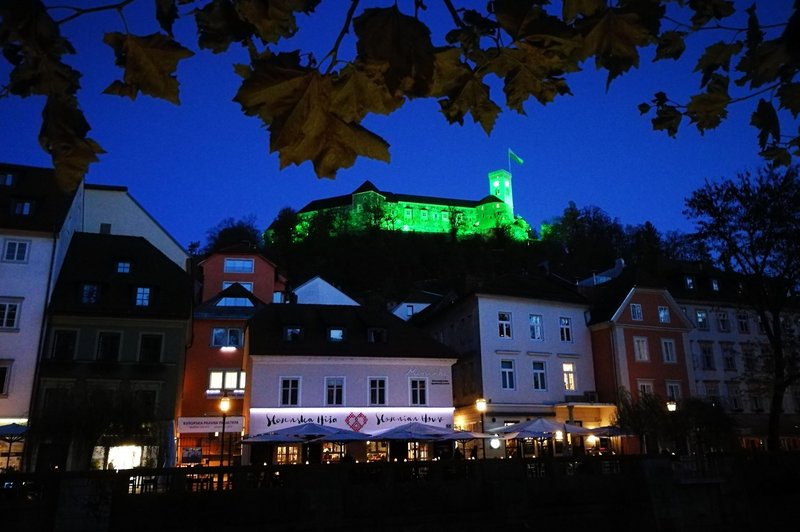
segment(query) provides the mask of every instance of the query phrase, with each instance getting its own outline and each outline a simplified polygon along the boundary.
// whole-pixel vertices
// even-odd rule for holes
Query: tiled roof
[[[50,308],[51,313],[96,316],[171,319],[188,319],[191,309],[192,287],[189,275],[144,238],[109,234],[74,233],[54,290]],[[96,285],[98,289],[96,300],[93,304],[81,302],[84,285]],[[148,305],[135,306],[137,290],[141,287],[150,289]],[[130,271],[122,274],[116,269],[119,262],[130,263]]]
[[[54,232],[60,230],[73,199],[75,192],[62,190],[56,183],[53,169],[0,163],[0,175],[13,175],[11,187],[0,183],[0,227],[7,229]],[[30,213],[26,215],[15,214],[15,207],[19,202],[30,202]]]
[[[386,311],[346,305],[308,305],[290,304],[269,304],[258,312],[248,323],[250,356],[279,356],[283,355],[312,356],[391,357],[426,358],[457,358],[457,354],[428,335]],[[301,336],[291,341],[284,340],[286,327],[299,327],[303,330]],[[340,328],[344,330],[344,340],[337,342],[328,341],[329,328]],[[385,341],[369,342],[370,330],[385,331]]]

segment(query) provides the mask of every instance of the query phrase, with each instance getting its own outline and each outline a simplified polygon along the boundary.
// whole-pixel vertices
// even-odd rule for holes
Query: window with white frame
[[[246,379],[246,372],[238,369],[213,369],[209,371],[208,392],[218,394],[224,391],[231,391],[235,392],[244,390]]]
[[[699,346],[701,354],[701,364],[703,370],[714,370],[716,366],[715,363],[715,359],[713,349],[713,344],[709,342],[700,342]]]
[[[654,394],[654,384],[652,380],[646,380],[638,379],[637,382],[637,388],[639,392],[640,397],[651,396]]]
[[[515,379],[514,360],[500,360],[501,384],[502,389],[510,390],[515,389]]]
[[[575,367],[575,363],[570,362],[566,362],[562,364],[563,379],[564,385],[564,389],[568,391],[576,391]]]
[[[708,330],[709,326],[708,321],[708,314],[707,310],[699,309],[695,311],[695,322],[698,330]]]
[[[21,305],[21,299],[15,298],[0,298],[0,330],[14,330],[19,328],[20,309]]]
[[[498,333],[499,337],[504,338],[512,338],[511,317],[511,313],[507,312],[498,312]]]
[[[726,388],[728,403],[731,410],[738,411],[743,410],[740,386],[738,382],[728,381],[726,384]]]
[[[151,289],[148,287],[137,287],[136,289],[135,306],[149,306],[151,299]]]
[[[730,332],[730,322],[728,313],[724,311],[717,312],[718,328],[719,332]]]
[[[648,341],[647,337],[633,337],[634,359],[637,361],[645,362],[650,360],[649,355],[649,348]]]
[[[410,381],[410,403],[414,406],[423,406],[427,405],[427,379],[412,378]]]
[[[153,333],[145,333],[140,335],[139,348],[139,361],[143,363],[160,363],[162,358],[163,338],[163,334]]]
[[[228,288],[234,284],[238,284],[247,290],[252,293],[253,292],[254,284],[253,282],[237,281],[223,281],[222,288],[224,290]]]
[[[11,372],[13,360],[5,359],[0,359],[0,396],[7,396],[9,393],[10,382]]]
[[[662,358],[663,363],[677,363],[676,350],[675,343],[673,339],[661,338]]]
[[[738,332],[741,334],[750,334],[749,317],[747,313],[737,313],[737,320]]]
[[[51,359],[56,360],[65,361],[74,359],[77,345],[78,332],[75,330],[55,330],[53,333],[53,337],[51,349]]]
[[[224,273],[254,273],[254,259],[246,258],[224,258]]]
[[[387,379],[384,377],[371,377],[369,380],[369,406],[386,406],[387,383]]]
[[[533,340],[540,341],[544,341],[543,320],[543,316],[539,314],[529,314],[530,338]]]
[[[665,306],[659,306],[658,311],[659,323],[670,323],[671,319],[669,307]]]
[[[234,347],[242,346],[242,329],[236,328],[215,327],[212,330],[211,346]]]
[[[544,391],[547,389],[546,378],[546,361],[532,361],[533,377],[533,390]]]
[[[559,321],[560,339],[563,342],[572,342],[573,335],[572,334],[572,323],[571,318],[567,317],[559,317]]]
[[[30,241],[26,240],[10,239],[6,239],[4,243],[2,258],[2,262],[22,263],[26,263],[28,260],[30,245]]]
[[[737,371],[736,357],[736,353],[734,348],[732,344],[722,344],[723,367],[724,371]]]
[[[720,395],[719,382],[715,381],[705,381],[704,384],[705,392],[707,400],[713,403],[719,403]]]
[[[666,381],[666,396],[668,400],[674,401],[678,401],[682,398],[681,383],[678,381]]]
[[[283,377],[280,379],[281,387],[281,400],[280,402],[281,406],[299,406],[300,379],[297,377]]]
[[[325,381],[326,393],[326,406],[342,406],[344,403],[344,377],[326,377]]]
[[[98,333],[96,359],[103,362],[115,362],[119,361],[121,343],[122,333],[114,331],[102,331]]]
[[[635,303],[631,303],[630,306],[631,319],[635,321],[642,321],[643,319],[642,307],[641,304]]]

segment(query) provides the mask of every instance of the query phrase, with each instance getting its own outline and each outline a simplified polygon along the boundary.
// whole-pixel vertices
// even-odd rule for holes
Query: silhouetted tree
[[[263,247],[263,243],[261,233],[256,226],[256,217],[251,215],[237,220],[231,217],[224,219],[214,227],[207,231],[206,244],[202,251],[205,255],[228,247],[247,243],[252,246]]]

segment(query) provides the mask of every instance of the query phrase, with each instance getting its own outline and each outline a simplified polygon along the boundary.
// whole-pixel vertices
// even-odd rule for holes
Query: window
[[[163,337],[161,334],[148,334],[146,333],[141,335],[140,340],[139,357],[139,361],[143,363],[158,363],[161,361]]]
[[[674,340],[670,339],[661,339],[662,355],[662,359],[664,363],[677,363],[675,344]]]
[[[100,226],[99,233],[102,234],[111,234],[111,229],[112,227],[111,223],[101,223]]]
[[[254,273],[254,259],[247,259],[225,258],[224,261],[224,273]]]
[[[77,331],[73,330],[54,330],[51,358],[54,360],[74,360],[77,343]]]
[[[562,365],[564,388],[568,391],[572,391],[576,390],[575,375],[575,363],[563,363]]]
[[[115,362],[119,360],[121,340],[121,333],[117,332],[101,332],[98,334],[96,360],[100,361],[109,362]]]
[[[296,377],[283,377],[281,380],[281,406],[299,406],[299,392],[300,380]]]
[[[696,325],[699,330],[709,330],[708,319],[708,314],[706,310],[696,310],[695,315],[696,321]]]
[[[138,389],[134,391],[134,402],[136,407],[141,414],[145,416],[151,416],[155,414],[157,402],[157,391],[153,389]]]
[[[302,337],[302,327],[297,327],[291,326],[284,328],[284,341],[291,342],[300,340]]]
[[[414,306],[412,305],[406,305],[406,317],[409,318],[414,314]]]
[[[735,351],[732,345],[725,345],[722,347],[723,363],[723,369],[727,371],[736,371],[737,367],[736,360]]]
[[[533,340],[542,341],[544,340],[543,327],[543,319],[542,315],[534,314],[529,314],[530,338]]]
[[[643,319],[642,308],[641,304],[631,303],[630,305],[631,319],[635,321],[642,321]]]
[[[742,334],[750,334],[749,320],[748,315],[744,313],[737,314],[737,318],[738,332]]]
[[[247,298],[243,297],[223,297],[217,302],[215,306],[222,307],[254,307],[252,301]]]
[[[34,205],[33,201],[17,199],[12,199],[11,210],[12,214],[19,216],[30,216],[33,211]]]
[[[208,392],[212,392],[217,394],[224,390],[227,391],[243,391],[245,387],[246,377],[246,372],[235,369],[214,369],[209,372]]]
[[[571,318],[567,317],[559,317],[560,338],[562,342],[572,342],[572,337]]]
[[[326,389],[326,406],[341,406],[345,403],[343,402],[344,390],[344,377],[326,377],[325,383]]]
[[[212,346],[232,346],[237,347],[242,345],[242,330],[238,328],[218,328],[212,328]]]
[[[18,329],[19,325],[20,307],[20,301],[15,299],[0,299],[0,330],[7,329]]]
[[[410,208],[405,208],[404,211],[404,215],[405,219],[412,219],[413,213],[412,209]]]
[[[719,287],[719,283],[717,279],[711,279],[711,287],[713,291],[718,292],[720,288]]]
[[[228,288],[234,284],[238,284],[247,290],[252,293],[253,292],[254,282],[234,281],[223,281],[222,288],[224,290]]]
[[[546,363],[543,361],[532,361],[533,375],[533,389],[543,391],[547,389],[546,382]]]
[[[374,377],[369,379],[369,406],[382,406],[386,405],[386,394],[387,382],[385,377]]]
[[[723,311],[717,313],[718,324],[718,328],[720,332],[730,332],[730,322],[729,318],[728,313]]]
[[[135,306],[150,306],[151,289],[147,287],[136,287],[136,293]]]
[[[654,386],[652,381],[648,380],[637,380],[637,388],[639,392],[640,397],[651,396],[654,394]]]
[[[427,220],[428,218],[428,211],[424,209],[423,208],[420,212],[421,218],[423,220]]]
[[[515,383],[514,360],[501,360],[500,369],[501,367],[501,389],[515,389]]]
[[[383,328],[371,328],[367,330],[368,338],[368,343],[386,343],[388,336],[387,330]]]
[[[88,283],[81,286],[81,291],[80,300],[82,304],[96,304],[98,300],[99,290],[98,284]]]
[[[634,358],[636,361],[640,361],[644,362],[649,361],[649,350],[648,339],[645,337],[633,337],[634,354]]]
[[[125,261],[120,261],[116,263],[116,272],[119,273],[130,273],[131,269],[131,262]]]
[[[15,175],[11,173],[0,173],[0,186],[5,187],[10,187],[14,185],[15,179]]]
[[[700,344],[702,369],[707,370],[715,370],[715,363],[713,351],[713,344],[704,342]]]
[[[505,312],[498,312],[498,333],[499,337],[504,338],[512,338],[511,319],[511,313]]]
[[[742,406],[741,393],[739,388],[739,384],[735,382],[727,382],[726,385],[727,395],[729,406],[732,410],[737,411],[742,410]]]
[[[685,285],[687,289],[693,290],[694,288],[694,278],[691,276],[686,276],[685,279]]]
[[[750,410],[757,412],[763,411],[763,407],[761,398],[758,394],[754,394],[750,396]]]
[[[0,360],[0,396],[7,396],[9,392],[11,370],[12,362],[14,361],[8,360]]]
[[[7,239],[4,244],[2,259],[3,262],[25,263],[28,259],[28,253],[30,246],[30,242],[23,240],[17,240]]]
[[[344,339],[345,332],[343,328],[328,328],[328,340],[331,342],[342,342]]]
[[[670,323],[670,312],[668,307],[664,306],[659,306],[658,311],[659,323]]]
[[[666,381],[666,396],[668,400],[677,401],[681,399],[682,395],[681,390],[681,386],[680,382],[674,381]]]
[[[426,379],[410,379],[410,387],[411,405],[418,406],[423,406],[427,405],[427,383]]]

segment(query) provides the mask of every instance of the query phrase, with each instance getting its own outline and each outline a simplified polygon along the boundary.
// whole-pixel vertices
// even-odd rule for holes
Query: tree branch
[[[84,15],[91,13],[109,10],[120,10],[136,0],[122,0],[116,3],[86,8],[81,8],[63,5],[49,7],[46,9],[53,10],[60,9],[73,11],[73,14],[66,17],[56,22],[59,25],[63,24]]]
[[[329,74],[337,62],[338,50],[345,35],[349,33],[349,29],[351,24],[354,13],[360,1],[361,0],[351,0],[351,5],[347,13],[345,22],[330,52],[324,56],[320,62],[320,66],[326,59],[331,58],[331,61],[325,74]]]
[[[455,23],[459,27],[464,27],[464,24],[459,15],[457,10],[453,5],[451,0],[443,0],[443,1]]]

